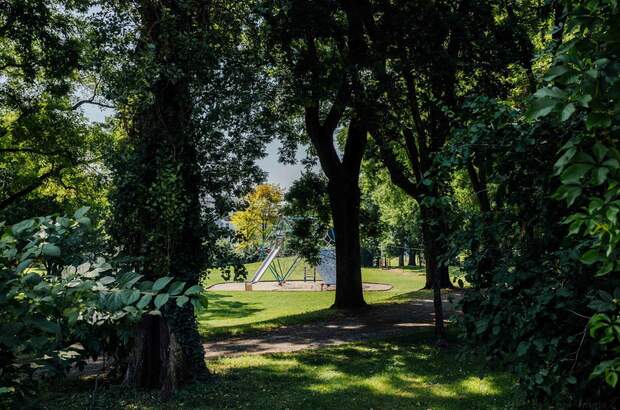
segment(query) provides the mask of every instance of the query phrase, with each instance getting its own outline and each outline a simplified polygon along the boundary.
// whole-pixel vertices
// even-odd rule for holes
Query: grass
[[[329,309],[334,300],[334,292],[329,291],[319,292],[254,291],[250,292],[230,291],[207,291],[209,304],[207,309],[198,313],[199,328],[203,338],[210,339],[262,330],[268,330],[280,326],[321,320],[337,313]],[[384,292],[365,292],[365,300],[371,304],[391,302],[403,302],[415,297],[431,297],[431,292],[422,289],[425,283],[424,268],[414,268],[385,270],[372,268],[362,268],[362,275],[365,282],[390,283],[394,288]],[[303,267],[300,263],[290,279],[303,279]],[[214,272],[206,283],[207,286],[224,281]],[[246,264],[250,278],[261,263]],[[273,280],[271,273],[267,271],[262,280]],[[284,258],[286,263],[290,263],[291,258]]]
[[[462,360],[457,357],[458,345],[442,350],[433,347],[431,334],[423,330],[408,336],[384,341],[360,343],[290,354],[279,354],[218,359],[208,364],[215,376],[209,381],[194,384],[179,392],[168,402],[162,403],[158,392],[141,391],[119,386],[100,386],[93,408],[118,409],[332,409],[500,409],[512,406],[514,381],[507,374],[489,373],[480,379],[481,367],[477,361]],[[69,384],[53,387],[38,398],[46,408],[67,410],[88,408],[93,381],[75,381]]]

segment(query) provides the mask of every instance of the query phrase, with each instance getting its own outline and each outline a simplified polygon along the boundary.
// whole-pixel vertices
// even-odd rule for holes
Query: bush
[[[153,282],[141,280],[143,276],[131,271],[118,271],[102,257],[76,254],[72,251],[81,249],[80,242],[91,225],[85,208],[81,208],[71,218],[63,216],[32,218],[11,226],[0,225],[4,232],[0,238],[0,392],[6,401],[32,394],[38,382],[48,377],[65,375],[72,367],[83,367],[88,358],[95,358],[103,354],[112,354],[129,341],[132,328],[144,314],[160,314],[159,310],[168,302],[181,306],[189,302],[199,306],[200,286],[186,288],[185,283],[176,281],[169,277],[162,277]]]

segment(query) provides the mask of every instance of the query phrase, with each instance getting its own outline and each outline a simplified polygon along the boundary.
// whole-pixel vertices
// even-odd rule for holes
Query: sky
[[[267,156],[255,162],[267,173],[267,183],[276,184],[285,189],[289,188],[294,180],[298,179],[303,169],[302,164],[291,165],[278,163],[278,150],[280,145],[278,141],[274,141],[266,146]],[[106,117],[114,114],[113,110],[103,108],[90,104],[86,104],[82,106],[85,115],[91,122],[103,122]]]

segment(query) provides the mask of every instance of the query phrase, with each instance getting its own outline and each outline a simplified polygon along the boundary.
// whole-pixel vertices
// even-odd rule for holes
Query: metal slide
[[[266,271],[279,252],[282,246],[275,246],[271,251],[267,257],[256,272],[251,282],[253,284],[259,282],[263,275]]]

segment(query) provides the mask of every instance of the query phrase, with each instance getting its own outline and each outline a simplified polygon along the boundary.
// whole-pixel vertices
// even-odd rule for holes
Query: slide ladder
[[[266,271],[272,262],[278,254],[282,246],[275,246],[271,251],[268,256],[263,262],[259,268],[254,275],[251,282],[253,284],[259,282],[263,275]]]

